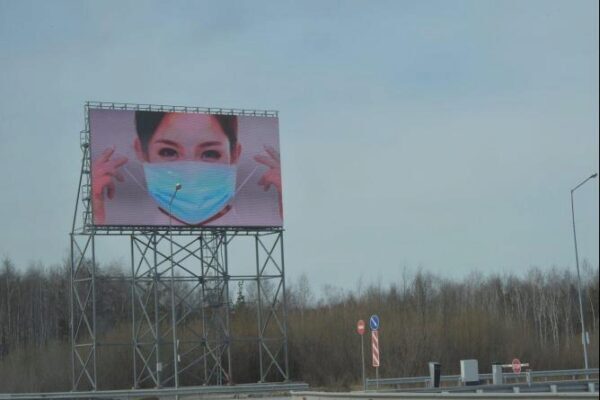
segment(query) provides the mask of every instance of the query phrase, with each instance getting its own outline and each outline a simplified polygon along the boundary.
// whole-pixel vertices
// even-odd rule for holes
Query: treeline
[[[331,388],[347,388],[360,382],[360,338],[355,331],[356,321],[378,313],[382,322],[380,333],[381,361],[380,375],[384,377],[410,376],[427,374],[427,361],[441,362],[443,374],[459,373],[459,359],[478,358],[481,371],[489,371],[492,362],[509,362],[514,356],[528,362],[537,370],[583,367],[576,275],[567,269],[531,269],[522,275],[471,275],[461,280],[449,280],[428,272],[407,273],[401,281],[368,286],[349,291],[328,287],[316,293],[305,276],[287,285],[290,368],[292,379],[306,381],[313,386]],[[26,269],[18,268],[5,258],[0,265],[0,392],[69,390],[71,378],[69,336],[69,270],[66,264],[52,267],[32,266]],[[118,265],[98,267],[97,328],[102,336],[127,341],[130,333],[130,286],[126,280],[102,279],[108,276],[124,275]],[[599,271],[584,265],[583,272],[585,318],[591,338],[590,365],[598,367]],[[131,388],[131,352],[116,349],[108,356],[98,359],[98,372],[108,374],[97,378],[104,388]],[[255,326],[255,288],[247,287],[238,293],[236,286],[231,288],[231,301],[236,314],[233,323]],[[250,360],[255,360],[254,347],[244,347],[245,354],[234,354],[235,378],[236,383],[256,382],[256,373]],[[365,349],[369,348],[369,337],[365,334]]]

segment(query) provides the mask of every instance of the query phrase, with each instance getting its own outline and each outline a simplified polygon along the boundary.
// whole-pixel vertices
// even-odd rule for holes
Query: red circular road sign
[[[357,323],[357,331],[359,335],[363,335],[365,331],[365,323],[363,320],[359,320]]]
[[[519,359],[516,358],[512,360],[512,368],[514,373],[519,374],[521,371],[521,367],[522,369],[521,363]]]

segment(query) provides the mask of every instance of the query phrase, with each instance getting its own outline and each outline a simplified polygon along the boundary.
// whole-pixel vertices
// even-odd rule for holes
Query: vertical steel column
[[[93,232],[91,236],[92,256],[92,275],[91,279],[92,311],[92,344],[93,358],[92,362],[93,372],[93,386],[94,390],[97,390],[97,374],[96,351],[97,347],[96,314],[96,265],[95,242],[95,235]]]
[[[232,366],[231,351],[232,335],[230,321],[230,304],[229,283],[230,279],[228,265],[228,245],[226,232],[223,232],[221,244],[223,247],[223,263],[222,267],[223,273],[224,293],[226,308],[225,306],[226,318],[226,328],[225,343],[227,347],[228,376],[228,382],[229,384],[233,383]]]
[[[70,336],[71,352],[71,356],[72,384],[72,390],[76,391],[75,370],[75,326],[74,303],[74,295],[73,291],[75,290],[74,271],[75,266],[74,259],[74,234],[75,233],[71,232],[70,237],[71,240],[70,245],[70,294],[69,298],[70,308]]]
[[[156,373],[157,385],[159,389],[162,385],[161,379],[162,365],[160,357],[160,348],[161,340],[159,310],[159,297],[158,288],[160,277],[158,270],[157,253],[157,248],[156,231],[151,236],[151,241],[153,245],[153,272],[154,277],[153,284],[154,300],[155,334]]]
[[[265,381],[273,368],[273,374],[279,374],[285,382],[289,377],[288,370],[289,364],[287,353],[287,312],[285,302],[285,279],[283,265],[280,265],[283,259],[282,248],[283,250],[282,234],[280,230],[276,230],[261,234],[257,232],[255,236],[256,240],[257,266],[256,278],[257,282],[257,301],[259,329],[259,338],[260,346],[259,363],[262,364],[261,381]],[[269,283],[273,280],[277,280],[275,285],[264,286],[262,282]],[[264,253],[264,261],[260,256],[261,248]]]
[[[229,275],[225,262],[226,245],[225,240],[226,236],[221,232],[203,232],[201,244],[202,275],[201,279],[202,287],[203,335],[206,345],[206,351],[204,359],[206,367],[206,381],[209,383],[215,381],[220,385],[224,376],[229,382],[229,366],[224,365],[230,358],[230,351],[229,336],[230,330],[229,321],[228,288]]]
[[[283,345],[285,374],[284,381],[288,382],[290,378],[289,368],[288,345],[287,318],[287,299],[286,292],[285,273],[284,252],[283,233],[281,230],[279,233],[280,248],[281,266],[282,293],[283,299],[282,304],[283,310],[283,329],[284,341]]]
[[[173,259],[174,255],[173,248],[173,243],[172,228],[170,225],[169,230],[170,253],[169,256],[170,260],[171,278],[170,286],[171,296],[171,315],[173,346],[173,355],[174,375],[174,379],[175,387],[178,388],[179,386],[179,381],[178,360],[177,337],[177,320],[175,302],[175,263]]]
[[[132,341],[133,349],[132,353],[133,359],[133,383],[132,387],[135,389],[139,388],[137,373],[137,353],[138,344],[136,332],[136,315],[135,311],[136,305],[136,299],[135,295],[136,285],[136,273],[134,251],[134,236],[130,234],[130,247],[131,269],[131,286],[132,328]]]
[[[201,284],[201,305],[202,327],[202,338],[204,374],[204,384],[208,384],[208,358],[209,354],[207,350],[208,337],[207,332],[206,314],[205,310],[206,294],[205,288],[206,282],[206,271],[204,263],[204,244],[205,240],[202,232],[199,236],[200,252],[201,276],[202,281]]]
[[[263,341],[262,318],[262,309],[261,278],[261,273],[259,253],[259,240],[258,233],[254,233],[255,243],[256,269],[257,297],[257,312],[258,334],[259,370],[259,383],[264,383],[263,355]]]
[[[91,246],[93,235],[81,235],[73,234],[73,258],[71,262],[71,273],[72,277],[71,288],[71,294],[73,299],[72,316],[73,317],[71,334],[72,340],[73,375],[74,375],[73,387],[77,390],[81,390],[83,382],[93,390],[97,390],[96,371],[96,329],[95,306],[95,271],[93,266],[87,261],[85,256]],[[81,247],[77,242],[79,236],[84,237]]]
[[[89,186],[90,182],[89,137],[89,125],[86,103],[84,107],[85,127],[80,133],[80,147],[83,152],[77,192],[70,236],[70,293],[69,297],[70,309],[70,328],[71,350],[72,386],[74,390],[78,389],[81,379],[85,376],[92,388],[96,390],[95,347],[95,317],[93,314],[91,324],[87,314],[90,298],[90,289],[95,294],[95,289],[92,285],[92,280],[78,277],[80,269],[84,269],[89,273],[85,263],[90,237],[87,233],[88,218],[90,214],[90,199]],[[88,331],[92,343],[79,343],[82,326]],[[79,246],[77,232],[87,239],[83,240],[85,246]],[[79,295],[80,286],[84,287],[86,294],[83,302]],[[92,359],[93,370],[91,376],[88,371],[89,360]],[[80,200],[84,208],[83,217],[79,214]],[[88,354],[81,357],[80,353],[81,349],[86,349]],[[80,374],[76,373],[76,366],[81,368]],[[93,305],[95,313],[95,299]]]

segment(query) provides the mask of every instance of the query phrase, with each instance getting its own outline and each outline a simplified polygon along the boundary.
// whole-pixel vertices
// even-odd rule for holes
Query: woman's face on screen
[[[235,161],[231,153],[229,141],[216,119],[209,115],[199,114],[170,113],[166,115],[156,130],[148,144],[147,151],[144,155],[145,161],[152,163],[159,162],[182,161],[198,161],[225,164],[230,164]]]

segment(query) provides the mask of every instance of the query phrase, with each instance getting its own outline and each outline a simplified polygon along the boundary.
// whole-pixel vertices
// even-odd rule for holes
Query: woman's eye
[[[218,160],[221,158],[221,154],[219,151],[215,150],[208,150],[203,152],[201,157],[202,157],[203,160]]]
[[[159,156],[167,158],[172,158],[177,157],[178,154],[176,150],[171,148],[163,148],[158,151]]]

